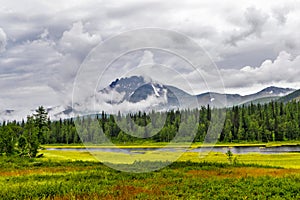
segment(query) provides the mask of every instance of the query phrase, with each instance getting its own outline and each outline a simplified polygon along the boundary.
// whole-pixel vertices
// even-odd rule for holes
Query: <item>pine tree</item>
[[[10,124],[3,126],[0,128],[0,155],[4,153],[6,154],[4,155],[10,155],[14,154],[15,150],[15,146],[16,140],[15,134],[10,126]]]
[[[38,136],[39,142],[43,144],[45,143],[46,133],[48,130],[48,114],[42,105],[35,111],[37,113],[33,114],[34,118],[34,121],[37,127],[38,131]]]
[[[36,157],[40,143],[39,144],[38,133],[38,129],[36,126],[34,118],[31,116],[29,116],[28,115],[27,120],[24,130],[24,134],[23,135],[26,141],[25,149],[24,147],[23,149],[23,153],[26,153],[30,157]],[[22,144],[22,148],[23,146],[25,144]],[[20,143],[20,140],[19,141]]]

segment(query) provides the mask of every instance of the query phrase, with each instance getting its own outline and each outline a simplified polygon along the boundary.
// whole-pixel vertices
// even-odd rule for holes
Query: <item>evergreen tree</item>
[[[14,154],[15,150],[15,142],[16,144],[15,134],[9,124],[5,126],[2,126],[0,129],[0,154],[1,156],[4,152],[5,154],[6,155],[10,155]]]
[[[21,139],[21,143],[22,151],[23,154],[27,154],[30,157],[36,157],[40,143],[39,142],[38,133],[39,133],[34,119],[32,116],[28,116],[27,119],[27,121],[24,130],[24,135],[23,133],[24,139]],[[25,149],[24,146],[24,142],[26,142]],[[20,138],[19,141],[20,143]]]
[[[44,144],[46,139],[46,134],[48,130],[48,114],[44,108],[45,107],[41,106],[35,111],[37,113],[33,114],[34,118],[34,121],[38,130],[38,138],[40,143]]]

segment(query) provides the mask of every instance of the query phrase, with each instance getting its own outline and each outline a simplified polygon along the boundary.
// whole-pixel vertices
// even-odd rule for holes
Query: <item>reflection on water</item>
[[[281,153],[288,153],[299,152],[300,154],[300,146],[298,145],[285,145],[281,146],[266,147],[262,146],[239,146],[231,147],[221,146],[223,147],[217,146],[213,147],[201,147],[189,150],[187,151],[192,152],[200,152],[211,151],[215,152],[226,153],[230,148],[230,151],[234,154],[258,153],[268,154]],[[143,154],[147,152],[154,151],[176,152],[180,151],[184,151],[184,149],[182,148],[104,148],[98,147],[100,148],[47,148],[47,150],[73,151],[79,151],[102,152],[124,153],[129,154]]]

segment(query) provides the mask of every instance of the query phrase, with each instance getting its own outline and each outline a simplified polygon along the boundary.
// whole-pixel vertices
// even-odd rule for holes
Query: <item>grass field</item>
[[[41,150],[41,152],[46,156],[42,159],[49,160],[47,159],[64,160],[70,160],[74,161],[78,160],[87,161],[96,161],[115,160],[116,163],[121,163],[126,164],[134,162],[134,160],[147,161],[162,161],[166,159],[166,157],[174,158],[178,156],[178,153],[166,152],[159,153],[155,152],[147,152],[145,156],[145,154],[135,154],[134,157],[130,155],[126,155],[118,153],[106,152],[93,153],[95,156],[88,152],[74,151]],[[271,154],[260,154],[251,153],[247,154],[240,154],[232,156],[237,159],[237,162],[245,164],[253,164],[279,167],[288,168],[300,169],[300,153],[293,153]],[[194,152],[188,152],[179,157],[178,161],[205,162],[229,163],[226,154],[220,153],[210,152],[208,155],[204,154],[202,155],[198,153]],[[174,156],[171,155],[174,154]]]
[[[176,162],[165,168],[154,172],[136,174],[117,171],[97,162],[69,161],[64,160],[56,161],[33,159],[28,160],[1,158],[0,179],[0,199],[138,199],[251,199],[299,199],[300,177],[300,169],[288,169],[257,167],[249,165],[238,166],[234,166],[227,164],[223,164],[204,162],[199,163],[187,162]],[[145,164],[156,164],[154,162]]]
[[[237,161],[234,165],[229,163],[225,154],[212,152],[205,156],[198,153],[184,153],[177,161],[162,169],[146,173],[127,173],[110,168],[100,162],[88,152],[80,151],[68,151],[42,150],[43,158],[28,159],[0,157],[0,199],[300,199],[300,154],[295,153],[281,154],[248,154],[234,155]],[[154,152],[148,152],[145,154],[138,154],[141,165],[148,166],[159,165],[164,158],[164,154],[150,155]],[[103,157],[116,157],[117,153],[99,153]],[[116,165],[125,166],[134,160],[122,159],[127,162],[117,162]],[[145,157],[151,158],[150,162]],[[164,152],[171,155],[171,152]]]

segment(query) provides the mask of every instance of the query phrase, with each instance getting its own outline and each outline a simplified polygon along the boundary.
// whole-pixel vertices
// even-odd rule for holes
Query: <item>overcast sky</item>
[[[129,0],[115,1],[109,0],[105,1],[83,0],[71,1],[9,0],[0,0],[0,109],[34,108],[39,105],[51,106],[70,102],[73,84],[78,68],[91,50],[105,40],[123,32],[146,27],[157,27],[176,31],[189,37],[205,50],[219,69],[227,93],[233,93],[248,94],[272,85],[282,87],[300,88],[300,3],[296,1],[283,0],[271,1],[236,1],[232,0],[224,1],[189,1],[151,1]],[[135,63],[142,63],[145,58],[149,57],[150,52],[146,51],[135,58]]]

